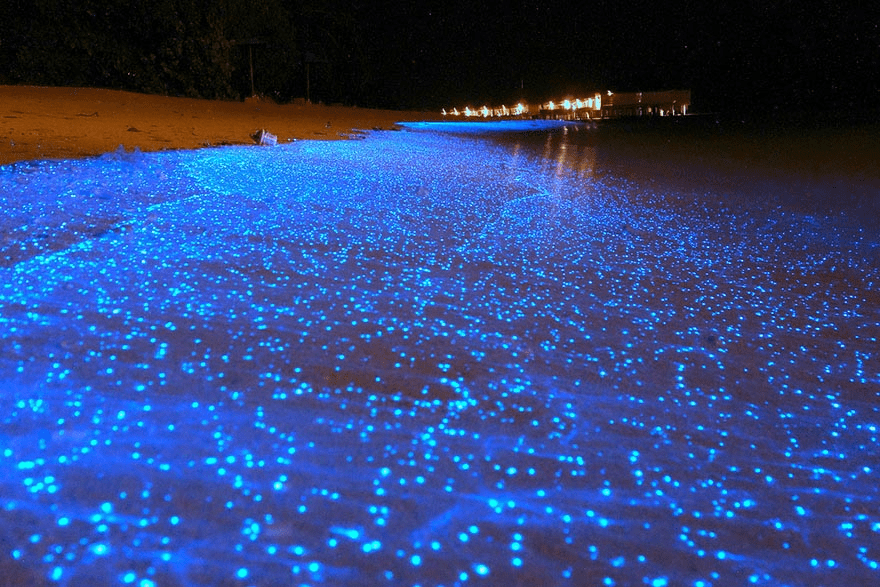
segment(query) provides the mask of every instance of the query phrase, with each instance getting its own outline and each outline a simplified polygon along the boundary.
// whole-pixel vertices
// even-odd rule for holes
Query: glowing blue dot
[[[666,587],[668,584],[668,579],[665,577],[659,577],[652,580],[651,585],[653,587]]]
[[[122,579],[124,583],[129,584],[133,583],[136,579],[136,575],[134,572],[130,571],[124,574]]]
[[[512,565],[515,567],[521,567],[523,564],[523,560],[519,557],[514,557],[511,561]]]
[[[236,572],[236,576],[240,579],[244,579],[248,576],[249,572],[247,568],[241,568]]]
[[[55,567],[52,572],[51,575],[51,580],[55,581],[59,581],[61,578],[63,573],[63,569],[60,567]]]
[[[476,573],[481,576],[485,576],[489,574],[489,569],[486,565],[482,564],[476,564],[473,568]]]
[[[421,557],[416,554],[412,556],[410,560],[412,565],[415,566],[420,566],[422,561]]]
[[[381,550],[382,546],[381,542],[377,540],[373,540],[373,541],[366,543],[362,546],[362,552],[369,553],[375,551]]]

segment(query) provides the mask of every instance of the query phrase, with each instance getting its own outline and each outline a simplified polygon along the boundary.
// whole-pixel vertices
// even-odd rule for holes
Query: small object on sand
[[[275,146],[277,143],[277,136],[268,132],[267,130],[261,129],[255,133],[252,137],[257,144],[263,146],[261,145]]]

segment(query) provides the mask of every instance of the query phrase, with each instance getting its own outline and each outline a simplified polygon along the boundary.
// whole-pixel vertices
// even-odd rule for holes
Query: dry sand
[[[302,139],[332,139],[349,138],[359,129],[392,129],[398,121],[426,120],[439,117],[431,113],[378,110],[351,107],[312,105],[279,105],[267,100],[251,98],[242,103],[147,95],[106,89],[15,86],[0,86],[0,165],[26,160],[92,156],[116,150],[121,145],[128,150],[155,151],[171,149],[188,149],[231,144],[255,144],[251,136],[261,128],[277,136],[279,143]]]

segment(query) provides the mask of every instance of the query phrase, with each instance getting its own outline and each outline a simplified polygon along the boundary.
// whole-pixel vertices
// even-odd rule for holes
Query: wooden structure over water
[[[597,93],[587,98],[568,98],[558,102],[554,101],[533,105],[521,103],[511,107],[504,106],[496,107],[483,106],[474,110],[468,107],[461,111],[454,109],[450,112],[443,111],[444,115],[486,118],[535,118],[569,120],[586,120],[649,116],[671,116],[686,115],[690,109],[691,95],[690,90],[665,90],[644,92],[616,92]]]
[[[666,91],[610,93],[603,101],[601,111],[601,118],[613,118],[639,116],[661,116],[686,115],[690,107],[691,95],[690,90],[664,90]]]

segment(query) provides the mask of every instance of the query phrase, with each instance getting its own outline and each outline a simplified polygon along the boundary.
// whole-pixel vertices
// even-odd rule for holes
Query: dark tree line
[[[358,6],[354,3],[325,0],[6,0],[0,6],[0,83],[21,83],[64,86],[93,86],[160,94],[221,99],[239,99],[251,94],[251,57],[253,65],[255,92],[283,101],[306,95],[306,70],[311,78],[310,88],[312,100],[343,101],[351,98],[368,83],[369,71],[361,62],[364,56],[359,52]]]
[[[691,1],[670,4],[599,0],[588,5],[568,0],[481,0],[29,0],[0,0],[0,83],[106,87],[150,93],[236,100],[252,94],[249,57],[253,55],[253,91],[282,102],[308,95],[313,100],[398,108],[438,108],[477,100],[508,104],[521,99],[536,101],[593,89],[635,90],[690,88],[700,108],[716,110],[857,110],[877,108],[880,34],[876,19],[838,3],[773,2],[749,0],[729,5]]]

